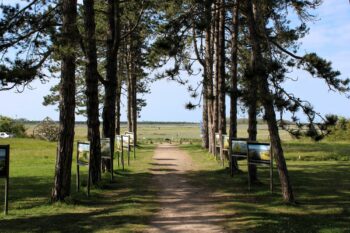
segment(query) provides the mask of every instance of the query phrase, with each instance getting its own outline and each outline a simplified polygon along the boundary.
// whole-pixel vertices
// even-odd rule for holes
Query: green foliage
[[[0,115],[0,132],[5,132],[9,133],[14,134],[15,137],[25,137],[26,135],[26,129],[24,123],[21,122],[13,119],[9,117],[3,116]]]

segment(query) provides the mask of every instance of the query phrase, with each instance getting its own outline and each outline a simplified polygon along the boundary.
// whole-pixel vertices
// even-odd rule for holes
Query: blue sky
[[[350,6],[348,1],[344,0],[325,0],[323,5],[319,9],[314,12],[318,17],[317,21],[310,24],[310,33],[302,40],[303,44],[299,52],[299,56],[306,52],[316,52],[322,57],[332,61],[335,69],[339,70],[344,78],[349,77],[350,71],[349,61],[350,55]],[[179,85],[174,82],[163,80],[152,84],[151,89],[152,93],[145,96],[147,100],[147,106],[143,109],[140,121],[186,121],[197,122],[201,120],[201,109],[189,111],[184,108],[185,103],[189,101],[189,96],[185,87]],[[48,107],[42,106],[43,96],[48,93],[51,86],[58,82],[58,80],[52,80],[44,85],[37,81],[32,83],[33,90],[26,90],[22,93],[15,93],[14,91],[0,92],[0,115],[5,115],[18,118],[22,117],[32,120],[40,120],[48,116],[57,121],[59,112],[55,111],[55,107]],[[288,82],[284,85],[289,91],[312,103],[316,110],[323,114],[332,113],[348,117],[350,117],[350,100],[336,93],[328,91],[327,86],[320,80],[314,79],[302,72],[294,72],[293,76],[298,78],[299,82]],[[122,112],[122,120],[126,119],[125,108]],[[192,77],[193,83],[198,82],[198,77]],[[77,117],[77,120],[85,120],[81,117]]]

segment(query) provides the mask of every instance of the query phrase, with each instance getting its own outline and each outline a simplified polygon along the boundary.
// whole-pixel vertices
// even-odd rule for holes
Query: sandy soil
[[[200,233],[208,232],[212,233],[219,232],[227,232],[217,224],[225,220],[225,216],[219,214],[213,205],[215,197],[211,196],[209,192],[200,187],[195,187],[190,184],[185,174],[195,170],[195,166],[190,157],[186,152],[179,150],[176,146],[168,144],[163,144],[158,146],[155,152],[152,173],[154,174],[153,185],[157,188],[158,194],[158,200],[160,203],[161,209],[152,220],[150,232],[202,232]]]

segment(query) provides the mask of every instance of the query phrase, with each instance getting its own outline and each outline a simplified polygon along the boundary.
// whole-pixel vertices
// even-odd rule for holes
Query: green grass
[[[212,192],[224,197],[216,204],[217,210],[226,215],[228,219],[223,224],[227,230],[231,230],[235,232],[314,232],[350,232],[350,161],[322,161],[327,153],[342,153],[345,146],[340,145],[303,143],[296,143],[286,146],[286,153],[289,171],[298,205],[286,205],[282,200],[277,172],[274,175],[276,191],[272,195],[268,189],[268,170],[259,168],[259,178],[263,184],[254,185],[252,191],[247,191],[247,175],[245,162],[240,162],[240,167],[244,172],[232,178],[228,175],[228,170],[221,167],[212,156],[203,151],[199,145],[182,145],[183,150],[188,151],[197,166],[198,170],[187,175],[193,183],[206,188]],[[314,161],[292,160],[299,149],[305,151]],[[323,151],[319,156],[315,151]],[[335,152],[330,150],[337,148]]]
[[[108,182],[109,174],[104,174],[103,181],[103,187],[98,189],[92,189],[91,196],[87,197],[84,189],[79,194],[75,190],[75,181],[76,167],[74,161],[72,165],[72,197],[65,203],[51,204],[49,199],[53,180],[55,161],[55,152],[56,144],[32,139],[9,139],[0,140],[0,144],[11,144],[10,175],[10,192],[9,215],[5,216],[0,213],[0,232],[117,232],[142,232],[157,207],[155,201],[155,192],[149,185],[151,177],[149,171],[154,149],[154,145],[142,145],[137,151],[137,156],[136,160],[131,159],[131,167],[126,167],[126,171],[116,170],[117,174],[113,183]],[[0,208],[3,209],[3,180],[0,180],[0,195],[1,201]],[[82,169],[84,174],[86,179],[86,169]]]

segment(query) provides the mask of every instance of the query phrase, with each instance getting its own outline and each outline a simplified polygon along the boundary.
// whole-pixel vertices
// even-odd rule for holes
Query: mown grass
[[[248,192],[247,185],[246,161],[240,162],[240,167],[244,172],[231,178],[228,174],[228,170],[220,166],[213,157],[201,149],[199,145],[182,145],[183,149],[189,152],[198,167],[198,171],[189,174],[191,181],[196,185],[204,187],[223,198],[216,204],[218,210],[227,216],[227,221],[223,224],[227,230],[231,230],[235,232],[318,232],[350,232],[350,161],[322,161],[328,153],[333,153],[340,157],[342,152],[345,148],[330,144],[314,144],[293,142],[285,147],[289,171],[298,204],[294,205],[286,205],[282,200],[277,172],[274,173],[275,191],[272,195],[268,189],[268,170],[259,168],[259,178],[262,183],[258,185],[254,185],[252,191]],[[305,152],[313,161],[293,160],[300,149]],[[330,152],[334,148],[339,150]],[[323,153],[318,155],[318,151]]]
[[[5,216],[0,213],[0,232],[119,232],[143,232],[156,207],[154,189],[149,187],[151,176],[149,171],[154,149],[154,145],[142,145],[138,148],[136,160],[131,159],[131,164],[124,172],[117,168],[114,183],[109,183],[109,173],[104,174],[102,187],[92,189],[91,196],[87,197],[83,189],[79,194],[75,190],[75,181],[76,167],[74,161],[72,165],[72,196],[65,203],[51,204],[49,199],[53,182],[56,144],[39,140],[29,139],[8,139],[0,140],[0,144],[11,144],[10,177],[10,192],[9,215]],[[0,207],[2,210],[3,186],[3,180],[0,180],[0,194],[1,202]],[[82,168],[85,177],[81,179],[86,180],[86,169]]]

